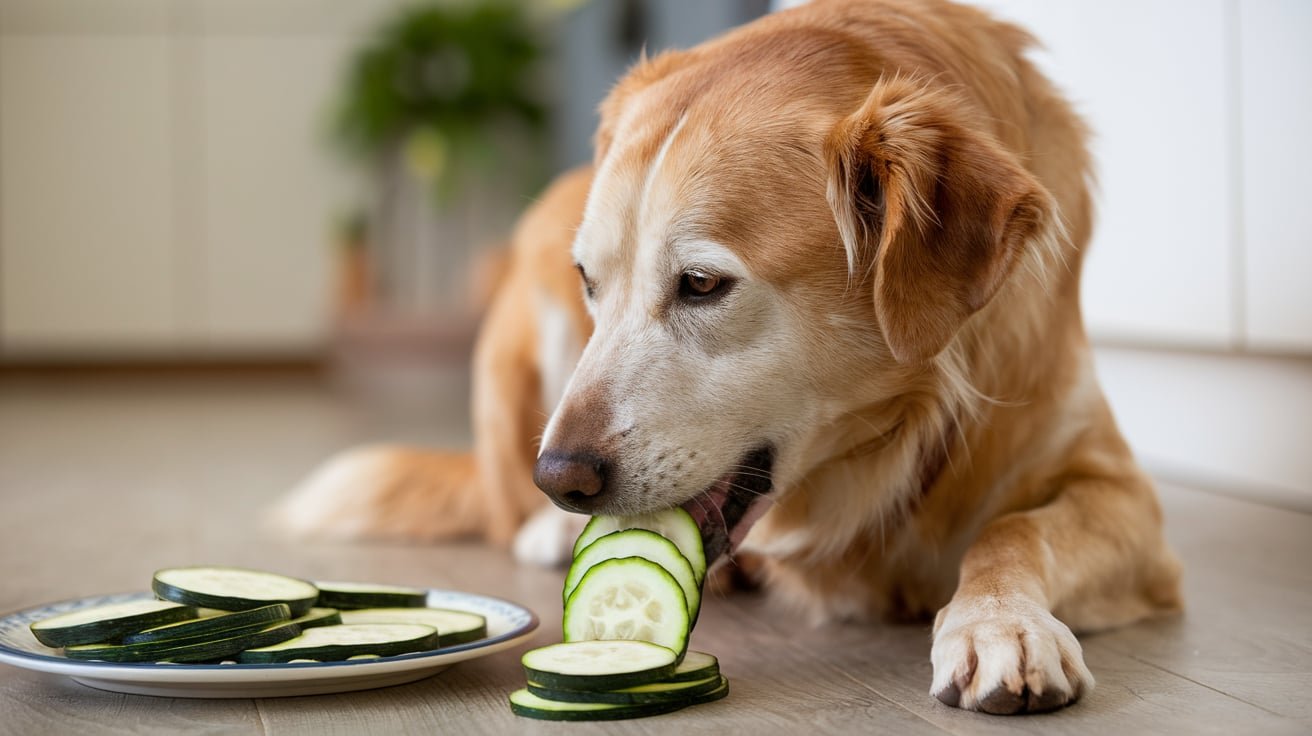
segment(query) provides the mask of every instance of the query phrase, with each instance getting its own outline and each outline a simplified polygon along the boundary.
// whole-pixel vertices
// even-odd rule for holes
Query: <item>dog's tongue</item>
[[[700,529],[708,568],[722,556],[732,552],[743,541],[751,527],[763,514],[767,506],[762,496],[749,491],[734,491],[739,479],[737,475],[727,475],[719,480],[707,490],[683,504]]]

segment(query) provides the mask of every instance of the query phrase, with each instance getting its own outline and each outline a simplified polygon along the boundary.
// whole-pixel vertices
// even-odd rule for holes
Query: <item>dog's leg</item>
[[[545,423],[534,337],[535,325],[527,294],[506,294],[493,308],[475,351],[472,410],[476,457],[480,476],[484,482],[485,501],[489,514],[486,533],[489,540],[500,546],[508,546],[522,523],[547,501],[532,482],[538,435]]]
[[[963,558],[957,592],[935,620],[931,659],[935,670],[931,693],[945,703],[966,709],[1005,714],[1051,710],[1071,703],[1092,690],[1094,680],[1083,661],[1082,650],[1072,631],[1103,628],[1179,608],[1178,563],[1165,545],[1161,533],[1161,514],[1150,482],[1133,467],[1127,452],[1119,467],[1130,469],[1119,475],[1079,467],[1068,470],[1057,496],[1045,506],[1000,517],[986,526]]]
[[[549,503],[534,514],[516,535],[513,550],[516,560],[523,563],[546,567],[558,567],[571,561],[574,542],[590,518],[585,515],[569,513]]]

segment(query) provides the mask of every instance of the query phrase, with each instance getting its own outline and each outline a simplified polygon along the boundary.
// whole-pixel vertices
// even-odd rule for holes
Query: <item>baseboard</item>
[[[1305,358],[1176,352],[1099,345],[1095,350],[1098,374],[1122,430],[1144,465],[1160,477],[1187,485],[1284,507],[1312,511],[1312,360]]]

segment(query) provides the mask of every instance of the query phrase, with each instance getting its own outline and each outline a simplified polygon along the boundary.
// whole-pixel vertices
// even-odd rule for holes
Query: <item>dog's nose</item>
[[[603,458],[590,452],[572,452],[549,450],[539,455],[534,472],[534,483],[560,507],[580,513],[593,513],[604,500],[609,463]]]

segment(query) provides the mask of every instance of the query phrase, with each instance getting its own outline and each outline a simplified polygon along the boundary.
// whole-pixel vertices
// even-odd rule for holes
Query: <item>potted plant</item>
[[[461,302],[460,285],[473,248],[494,237],[541,179],[545,166],[540,145],[546,122],[545,107],[535,94],[542,47],[521,3],[497,0],[481,2],[425,2],[406,5],[385,21],[351,59],[333,119],[334,139],[346,154],[366,167],[374,182],[365,220],[373,292],[387,311],[428,313]]]

